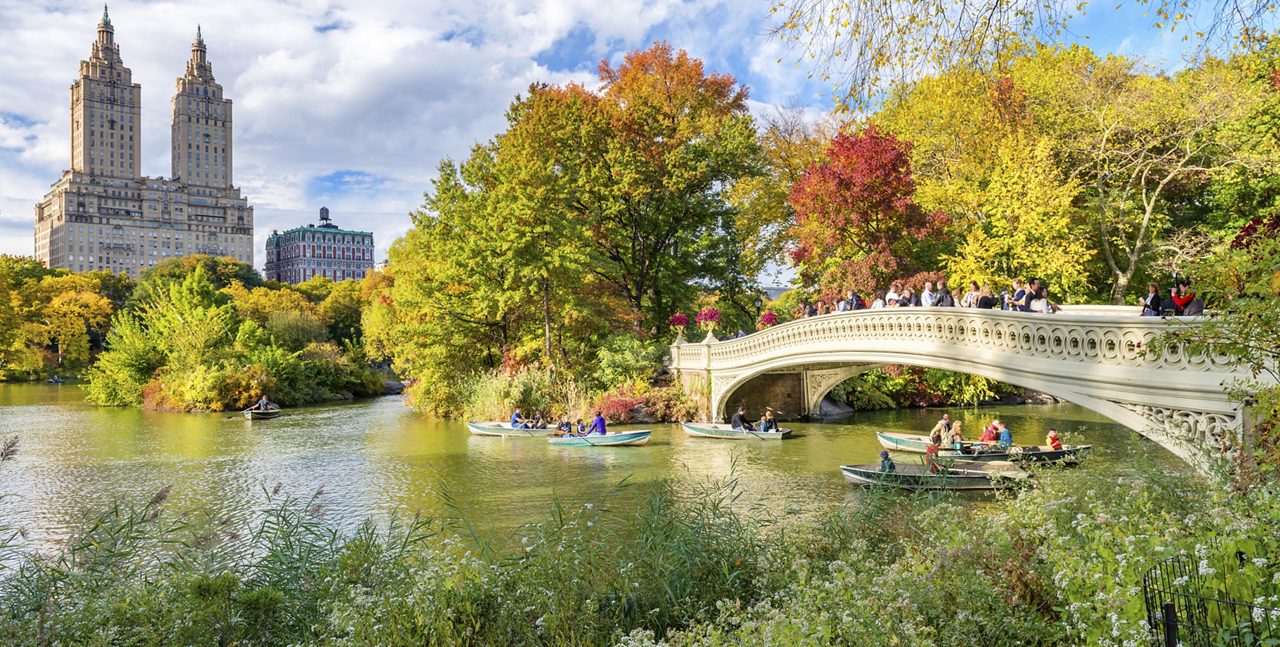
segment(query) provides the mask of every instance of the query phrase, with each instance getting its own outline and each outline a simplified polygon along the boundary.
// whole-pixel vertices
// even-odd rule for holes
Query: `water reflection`
[[[878,430],[926,433],[941,412],[915,410],[866,413],[837,424],[797,424],[795,437],[785,441],[726,441],[688,437],[675,425],[655,425],[652,443],[642,447],[568,447],[548,445],[545,440],[471,436],[461,423],[424,418],[405,408],[396,397],[289,411],[278,420],[253,422],[228,414],[177,414],[91,407],[83,402],[79,390],[69,386],[0,384],[0,435],[20,436],[20,456],[0,471],[0,527],[26,527],[37,546],[55,543],[81,522],[84,510],[99,510],[117,499],[144,502],[166,484],[173,486],[169,509],[225,515],[260,507],[266,490],[279,482],[285,491],[304,499],[323,486],[323,509],[331,522],[348,530],[364,518],[394,513],[457,514],[445,499],[462,508],[475,524],[507,531],[529,521],[544,519],[554,500],[570,505],[599,498],[625,480],[630,484],[610,505],[624,511],[656,483],[673,477],[678,491],[690,491],[690,483],[736,476],[743,493],[740,505],[757,507],[776,515],[809,514],[839,506],[858,496],[837,473],[838,464],[874,462],[880,449],[873,433]],[[1056,426],[1071,443],[1094,443],[1095,451],[1083,469],[1115,472],[1134,461],[1155,462],[1180,475],[1192,472],[1167,451],[1073,404],[951,411],[972,436],[992,417],[1006,420],[1020,444],[1040,443],[1048,426]]]

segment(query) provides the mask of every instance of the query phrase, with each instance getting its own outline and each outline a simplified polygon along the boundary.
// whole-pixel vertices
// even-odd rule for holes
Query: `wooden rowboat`
[[[546,437],[555,433],[555,429],[529,429],[513,428],[507,422],[478,422],[470,421],[465,423],[472,434],[481,436],[522,437],[528,438],[533,437]]]
[[[1055,450],[1048,446],[1015,446],[1005,450],[993,445],[985,445],[973,442],[966,442],[962,444],[963,450],[958,452],[950,448],[940,448],[938,454],[939,458],[952,458],[965,461],[987,462],[994,461],[1060,463],[1077,463],[1084,459],[1091,450],[1091,445],[1065,446],[1060,450]],[[877,439],[884,448],[895,451],[918,453],[925,453],[929,444],[929,436],[885,432],[877,432]]]
[[[932,472],[926,464],[899,464],[894,472],[879,472],[879,465],[847,465],[839,467],[846,480],[855,485],[879,485],[911,490],[931,489],[948,490],[991,490],[1011,487],[1028,478],[1029,474],[1011,463],[1002,462],[974,463],[955,461],[948,467],[940,467],[940,471]]]
[[[748,440],[777,440],[791,436],[792,430],[788,428],[781,428],[776,431],[765,432],[735,429],[730,424],[704,423],[691,423],[687,422],[682,425],[688,436],[721,439]]]
[[[646,444],[649,440],[651,435],[651,430],[639,430],[601,435],[571,436],[552,436],[547,440],[551,445],[571,446],[637,446]]]
[[[243,414],[245,418],[251,420],[268,420],[277,418],[282,411],[278,408],[272,408],[264,411],[264,410],[254,409],[245,410]]]

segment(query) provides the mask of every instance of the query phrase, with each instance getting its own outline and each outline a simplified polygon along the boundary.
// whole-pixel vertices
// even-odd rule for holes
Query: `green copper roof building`
[[[320,222],[283,231],[273,231],[266,241],[265,279],[295,284],[305,281],[315,276],[321,276],[337,281],[348,279],[362,279],[374,266],[374,245],[372,232],[341,229],[331,221],[328,208],[323,206],[320,210]]]

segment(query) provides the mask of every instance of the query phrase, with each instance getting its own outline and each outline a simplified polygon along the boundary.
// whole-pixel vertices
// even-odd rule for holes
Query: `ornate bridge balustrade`
[[[690,394],[704,399],[713,418],[723,418],[738,389],[762,376],[799,375],[802,415],[815,411],[828,390],[857,373],[888,364],[904,364],[970,373],[1054,395],[1100,413],[1156,441],[1184,459],[1203,467],[1216,456],[1235,454],[1243,444],[1242,412],[1228,397],[1227,388],[1242,375],[1224,358],[1188,353],[1176,347],[1156,358],[1143,352],[1151,340],[1170,326],[1195,325],[1196,319],[1140,317],[1136,308],[1103,306],[1067,307],[1056,315],[953,308],[876,309],[826,315],[794,321],[734,340],[689,343],[680,338],[671,348],[671,365]],[[753,402],[746,405],[757,408],[769,402]]]

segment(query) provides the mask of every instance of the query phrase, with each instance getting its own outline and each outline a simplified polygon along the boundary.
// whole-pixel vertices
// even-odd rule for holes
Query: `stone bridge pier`
[[[863,371],[888,364],[912,365],[969,373],[1057,396],[1103,415],[1155,441],[1202,470],[1220,459],[1234,457],[1246,443],[1245,413],[1227,394],[1233,382],[1246,377],[1227,358],[1188,353],[1176,345],[1159,357],[1145,351],[1153,338],[1175,326],[1198,326],[1199,318],[1165,319],[1139,316],[1136,308],[1101,306],[1066,307],[1057,315],[954,308],[913,308],[866,310],[825,315],[789,322],[739,339],[690,343],[679,338],[671,348],[671,365],[685,389],[710,419],[720,420],[741,402],[754,415],[766,403],[785,412],[785,417],[801,417],[816,412],[823,398],[835,385]]]

